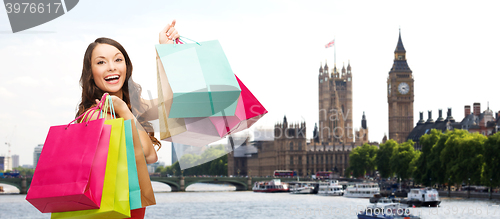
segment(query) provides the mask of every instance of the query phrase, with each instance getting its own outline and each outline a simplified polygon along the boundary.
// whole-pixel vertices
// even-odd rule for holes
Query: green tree
[[[404,142],[400,144],[396,147],[394,149],[393,155],[390,160],[390,164],[391,168],[397,175],[399,180],[404,180],[408,179],[411,175],[410,163],[411,163],[415,156],[414,143],[411,139],[406,142]]]
[[[489,136],[484,145],[484,164],[482,178],[483,184],[491,187],[495,187],[500,186],[500,174],[497,173],[500,168],[500,132],[493,135]]]
[[[34,173],[34,169],[31,168],[18,167],[12,168],[20,173],[20,175],[25,176],[32,176]]]
[[[441,153],[442,166],[443,164],[446,168],[446,176],[450,178],[452,183],[460,183],[465,182],[469,183],[469,178],[471,184],[479,184],[481,180],[481,174],[483,167],[484,144],[488,138],[478,133],[469,133],[465,130],[454,130],[446,142],[445,147]]]
[[[414,168],[412,174],[413,179],[417,183],[421,183],[427,186],[433,185],[431,181],[435,181],[436,178],[432,176],[434,169],[430,165],[433,159],[432,149],[436,143],[441,139],[442,132],[432,128],[431,132],[420,137],[420,144],[422,148],[421,153],[418,158],[414,163]],[[439,165],[440,164],[439,159],[437,159]]]
[[[349,170],[353,172],[353,176],[358,177],[362,176],[371,171],[375,170],[376,166],[375,160],[378,148],[376,146],[365,144],[360,147],[354,148],[349,156]]]
[[[428,161],[427,168],[430,170],[431,174],[427,177],[431,178],[431,183],[436,183],[440,184],[449,183],[448,177],[447,177],[446,173],[446,169],[444,165],[443,164],[444,161],[440,159],[442,159],[441,154],[446,145],[445,144],[447,141],[450,135],[454,134],[453,133],[452,131],[446,131],[445,133],[441,133],[438,140],[434,145],[431,150],[431,154],[428,157],[427,163]]]
[[[386,143],[381,144],[379,149],[377,152],[375,162],[380,175],[382,178],[386,178],[391,177],[394,173],[394,172],[391,168],[390,164],[390,160],[393,154],[395,146],[396,148],[397,146],[397,142],[391,139],[385,142]]]

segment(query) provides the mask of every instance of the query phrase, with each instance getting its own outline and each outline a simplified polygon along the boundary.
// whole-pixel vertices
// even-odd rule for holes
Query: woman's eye
[[[120,58],[119,58],[115,60],[117,61],[115,62],[120,62],[124,60]]]
[[[96,63],[99,65],[104,64],[104,61],[100,61]]]

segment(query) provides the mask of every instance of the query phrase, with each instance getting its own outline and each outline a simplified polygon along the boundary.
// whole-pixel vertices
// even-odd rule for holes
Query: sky
[[[134,66],[133,79],[143,87],[145,99],[148,90],[156,97],[156,70],[154,45],[158,43],[158,33],[173,20],[177,20],[176,28],[181,35],[197,41],[219,40],[233,70],[269,112],[253,127],[270,129],[286,115],[289,123],[307,122],[307,138],[312,138],[313,127],[318,120],[318,72],[320,64],[334,66],[334,53],[336,49],[336,67],[351,64],[353,77],[353,120],[355,128],[360,128],[362,113],[366,114],[370,140],[379,142],[388,131],[387,78],[392,65],[400,29],[409,67],[413,72],[415,93],[414,110],[414,124],[418,121],[419,111],[432,110],[435,121],[438,109],[452,108],[454,118],[460,122],[464,116],[464,106],[479,102],[483,111],[487,106],[494,111],[500,111],[500,104],[495,92],[499,75],[498,62],[500,55],[499,1],[348,1],[344,0],[314,1],[275,0],[235,1],[108,1],[82,0],[71,11],[52,21],[22,32],[13,34],[4,6],[0,8],[0,155],[6,155],[8,150],[4,142],[11,143],[11,154],[20,154],[20,164],[32,164],[34,147],[44,142],[50,126],[66,124],[73,119],[82,94],[78,81],[81,74],[83,56],[87,46],[98,37],[107,37],[117,40],[126,48]],[[167,142],[158,153],[160,162],[170,163],[170,146]],[[324,45],[334,39],[336,48],[325,49]]]

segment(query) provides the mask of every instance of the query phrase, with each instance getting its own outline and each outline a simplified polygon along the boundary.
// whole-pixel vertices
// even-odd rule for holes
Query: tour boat
[[[376,194],[380,194],[380,189],[377,183],[350,183],[345,190],[345,194],[344,195],[345,197],[360,198],[368,198],[372,197]]]
[[[342,186],[342,185],[339,184],[338,180],[331,180],[324,182],[320,182],[319,185],[318,195],[337,196],[343,196],[344,194],[344,190]]]
[[[279,179],[275,179],[271,181],[267,181],[255,182],[253,188],[251,189],[255,192],[288,192],[289,190],[289,188],[288,183],[281,182],[281,180]]]
[[[407,196],[407,203],[409,206],[413,206],[417,207],[424,206],[434,207],[438,206],[441,202],[440,200],[438,191],[436,189],[426,188],[414,188],[412,189],[411,189]]]
[[[290,193],[293,194],[314,194],[318,193],[318,183],[316,182],[301,182],[297,181],[299,182],[290,182]]]

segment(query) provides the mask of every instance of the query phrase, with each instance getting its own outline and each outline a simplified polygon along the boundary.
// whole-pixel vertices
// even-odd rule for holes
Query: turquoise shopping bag
[[[136,162],[134,148],[134,146],[131,120],[125,120],[124,123],[126,143],[127,161],[128,167],[129,185],[129,189],[130,209],[132,210],[142,208],[140,187],[138,177]]]
[[[166,75],[166,80],[161,83],[165,94],[163,98],[172,99],[168,117],[173,118],[207,117],[216,116],[234,116],[238,100],[241,90],[222,48],[218,40],[198,43],[184,44],[162,44],[156,45],[156,50],[160,59]],[[170,102],[168,99],[163,101]]]

